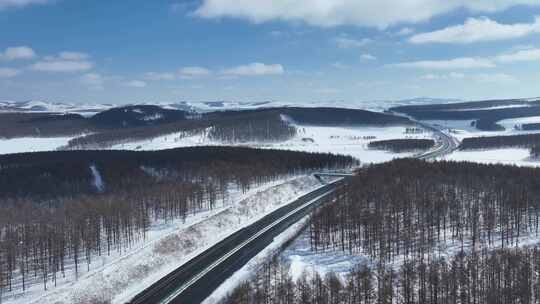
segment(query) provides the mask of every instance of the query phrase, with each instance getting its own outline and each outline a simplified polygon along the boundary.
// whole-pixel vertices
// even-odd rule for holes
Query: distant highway
[[[438,144],[434,148],[430,150],[415,156],[415,158],[422,159],[431,159],[443,156],[451,153],[458,148],[459,142],[455,138],[450,135],[445,133],[438,128],[425,123],[418,121],[414,121],[420,125],[424,128],[432,131],[438,138]]]
[[[227,279],[261,251],[272,243],[273,239],[295,223],[307,215],[315,208],[324,203],[326,198],[352,174],[333,172],[314,174],[318,178],[325,176],[335,176],[339,179],[322,187],[275,211],[253,224],[238,231],[205,251],[193,259],[161,279],[139,294],[129,302],[133,304],[162,303],[174,303],[193,304],[202,302]],[[458,146],[457,140],[435,127],[421,122],[416,122],[421,126],[432,131],[438,138],[438,145],[431,150],[414,157],[420,159],[430,159],[442,156],[455,150]]]
[[[253,224],[238,231],[205,251],[193,259],[161,279],[139,294],[129,302],[134,304],[163,303],[172,303],[195,304],[204,301],[217,287],[265,248],[272,243],[274,238],[283,232],[292,225],[307,215],[315,208],[324,203],[326,198],[350,176],[349,174],[337,173],[339,179],[303,196],[297,200],[275,211]],[[323,176],[333,175],[331,173],[324,173]]]
[[[458,140],[450,135],[445,133],[440,129],[436,126],[431,125],[415,119],[413,117],[400,113],[392,111],[388,112],[392,114],[398,116],[405,117],[417,124],[428,130],[432,131],[437,138],[437,144],[434,148],[414,156],[412,157],[419,159],[427,160],[428,159],[432,159],[446,155],[450,154],[458,148],[459,144]]]

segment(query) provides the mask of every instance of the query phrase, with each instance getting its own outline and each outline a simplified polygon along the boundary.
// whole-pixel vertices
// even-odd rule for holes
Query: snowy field
[[[536,167],[540,166],[540,161],[535,161],[530,159],[529,149],[521,148],[503,148],[497,149],[471,151],[455,151],[451,154],[443,157],[441,159],[459,161],[467,161],[490,164],[502,164],[524,166],[532,166]],[[471,125],[472,120],[434,120],[422,121],[432,125],[442,126],[446,129],[453,130],[449,134],[461,141],[465,138],[471,137],[494,136],[507,136],[525,134],[540,133],[540,131],[523,131],[517,130],[513,127],[517,124],[540,122],[540,117],[528,117],[524,118],[507,119],[497,122],[507,130],[501,131],[480,131]]]
[[[54,151],[61,147],[66,145],[73,137],[60,137],[44,138],[24,137],[26,138],[0,139],[0,154],[7,154],[29,152]]]
[[[519,125],[531,123],[540,123],[540,116],[534,116],[530,117],[524,117],[520,118],[506,119],[499,122],[497,123],[503,126],[507,129],[514,129],[515,125]]]
[[[469,151],[456,151],[442,158],[446,160],[461,161],[468,161],[489,164],[502,164],[522,166],[529,166],[540,167],[540,161],[535,161],[530,159],[530,154],[528,149],[518,148],[506,148],[502,149]]]
[[[293,138],[284,142],[263,144],[259,143],[243,143],[238,145],[261,148],[291,150],[297,151],[331,153],[347,155],[350,155],[359,159],[364,163],[378,163],[388,161],[398,157],[406,157],[413,156],[415,153],[398,153],[400,154],[377,150],[372,150],[367,147],[368,143],[375,140],[381,140],[407,138],[432,138],[432,133],[427,131],[421,134],[405,134],[406,126],[378,127],[343,127],[309,126],[296,126],[298,130],[298,134]],[[112,147],[112,149],[143,150],[156,150],[190,146],[211,145],[225,145],[229,144],[209,140],[206,135],[206,131],[194,136],[186,137],[182,137],[180,133],[158,137],[150,140],[121,144]]]
[[[59,278],[57,287],[50,286],[46,292],[41,284],[32,284],[25,294],[4,294],[3,303],[124,303],[139,292],[198,254],[239,229],[252,223],[278,208],[315,189],[323,186],[315,177],[305,176],[268,184],[244,194],[233,192],[234,203],[209,211],[202,212],[189,216],[185,222],[181,220],[166,222],[153,223],[145,242],[120,252],[116,252],[110,256],[95,257],[87,272],[82,266],[77,280],[71,268],[66,271],[66,278]]]
[[[432,125],[437,126],[441,126],[445,129],[451,129],[452,131],[450,134],[461,141],[465,138],[471,137],[494,136],[505,136],[536,133],[540,133],[540,131],[525,131],[517,130],[513,127],[517,124],[523,123],[527,121],[535,122],[535,117],[530,117],[528,118],[523,118],[503,120],[497,123],[506,128],[502,131],[481,131],[470,125],[475,120],[429,120],[421,121]],[[537,121],[540,122],[540,117],[537,117]]]

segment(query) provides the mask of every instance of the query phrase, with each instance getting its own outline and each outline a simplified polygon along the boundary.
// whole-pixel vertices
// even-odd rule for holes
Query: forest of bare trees
[[[384,150],[391,151],[395,153],[399,153],[411,151],[425,150],[429,149],[435,145],[435,141],[431,139],[395,139],[391,140],[387,140],[373,141],[368,144],[368,147],[372,149]]]
[[[211,209],[219,203],[225,204],[229,188],[237,187],[246,192],[250,187],[288,176],[324,169],[349,167],[356,162],[351,157],[283,151],[219,147],[196,147],[151,152],[107,151],[72,151],[17,154],[0,156],[0,255],[0,290],[26,289],[29,280],[41,280],[45,290],[56,283],[58,277],[65,276],[66,265],[74,265],[76,274],[81,267],[88,267],[95,258],[116,251],[120,252],[145,239],[148,228],[156,220],[170,221],[176,219],[182,219],[194,212]]]
[[[332,248],[350,252],[361,252],[379,260],[392,262],[401,256],[422,255],[441,247],[445,250],[449,248],[513,247],[529,235],[536,237],[540,231],[540,169],[496,165],[484,165],[462,162],[426,162],[410,159],[403,159],[362,169],[342,188],[335,192],[335,203],[324,206],[313,216],[310,229],[313,250]]]
[[[536,159],[540,158],[540,145],[537,145],[533,146],[530,150],[530,154],[532,158]]]
[[[433,256],[423,260],[408,259],[399,265],[392,267],[374,264],[362,264],[355,267],[344,277],[331,272],[324,275],[314,272],[305,272],[296,281],[291,277],[290,266],[276,258],[265,263],[250,280],[242,283],[236,287],[220,304],[343,304],[458,304],[531,304],[540,302],[540,251],[536,248],[524,248],[522,249],[501,249],[493,251],[484,250],[477,252],[468,252],[462,251],[448,258]]]
[[[264,265],[248,282],[244,282],[230,294],[224,303],[321,303],[408,303],[481,304],[536,303],[540,302],[540,251],[536,245],[540,226],[540,169],[498,165],[485,165],[462,162],[427,162],[411,159],[402,159],[361,169],[330,197],[327,202],[312,215],[306,232],[313,252],[324,251],[325,255],[340,251],[367,257],[344,277],[330,273],[325,276],[310,272],[304,274],[296,281],[292,280],[289,265],[276,259]]]
[[[461,151],[462,150],[489,149],[505,148],[512,147],[516,147],[529,148],[535,145],[540,144],[540,134],[524,134],[522,135],[498,136],[483,137],[465,138],[462,142],[460,146]]]

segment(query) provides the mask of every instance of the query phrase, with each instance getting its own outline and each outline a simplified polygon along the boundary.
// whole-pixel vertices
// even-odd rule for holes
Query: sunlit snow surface
[[[332,272],[344,276],[357,264],[368,262],[368,258],[357,253],[351,254],[337,250],[317,251],[312,251],[310,244],[308,230],[306,230],[289,246],[280,254],[285,263],[290,264],[290,270],[292,278],[296,281],[304,272],[311,273],[317,272],[322,276],[327,273]]]
[[[468,161],[487,164],[501,164],[523,166],[527,166],[540,167],[540,161],[532,160],[530,158],[530,154],[528,149],[520,148],[507,148],[503,149],[484,150],[466,151],[456,151],[453,153],[444,157],[443,159],[457,161]]]
[[[284,142],[272,143],[258,143],[254,142],[244,143],[235,143],[234,145],[247,146],[261,148],[291,150],[296,151],[317,152],[350,155],[359,159],[364,163],[378,163],[388,161],[398,157],[411,157],[415,153],[401,153],[397,154],[384,151],[369,149],[367,145],[372,141],[377,140],[408,138],[431,138],[433,134],[427,131],[421,134],[405,134],[407,126],[375,127],[334,127],[312,126],[297,126],[298,134],[293,138]],[[116,145],[112,149],[143,150],[153,150],[192,146],[211,145],[228,145],[232,143],[211,141],[206,135],[206,131],[200,134],[182,138],[180,133],[163,136],[148,140]]]
[[[7,154],[29,152],[54,151],[61,147],[66,145],[73,137],[59,137],[45,138],[26,137],[22,138],[4,139],[0,138],[0,154]]]

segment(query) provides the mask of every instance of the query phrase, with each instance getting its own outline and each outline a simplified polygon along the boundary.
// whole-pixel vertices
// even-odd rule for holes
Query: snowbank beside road
[[[40,285],[33,286],[26,294],[9,297],[2,303],[86,303],[99,302],[124,303],[136,294],[195,256],[234,232],[256,221],[276,209],[321,186],[320,182],[312,176],[305,176],[266,186],[250,193],[234,203],[219,210],[209,212],[189,218],[185,224],[180,221],[163,225],[152,225],[147,242],[119,256],[98,258],[93,259],[98,263],[102,262],[103,266],[95,268],[91,265],[90,272],[81,274],[77,280],[68,273],[68,278],[57,287],[44,291]]]

